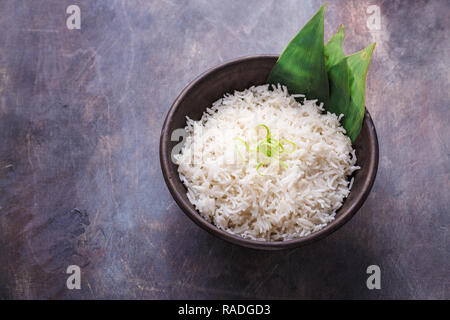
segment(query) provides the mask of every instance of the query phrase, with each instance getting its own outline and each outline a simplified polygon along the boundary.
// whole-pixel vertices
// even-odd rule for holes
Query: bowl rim
[[[171,134],[168,130],[173,117],[187,93],[194,87],[210,75],[230,66],[236,64],[244,63],[248,61],[260,59],[277,59],[279,55],[254,55],[246,56],[230,60],[209,69],[192,80],[181,92],[170,107],[165,119],[161,130],[159,151],[160,155],[160,163],[164,179],[169,191],[177,204],[188,217],[195,223],[203,229],[223,240],[233,244],[249,248],[263,250],[275,250],[286,249],[303,246],[314,242],[324,238],[337,230],[352,218],[361,207],[367,198],[374,183],[378,168],[379,156],[379,148],[376,130],[372,119],[366,107],[365,110],[364,121],[368,127],[370,152],[371,156],[368,165],[369,169],[361,188],[363,191],[356,197],[348,208],[333,220],[320,230],[313,232],[306,236],[289,240],[281,241],[266,241],[246,239],[240,236],[229,233],[217,227],[203,218],[189,201],[182,198],[182,196],[176,189],[174,180],[179,180],[178,174],[172,174],[170,168],[171,157],[168,148],[169,138]]]

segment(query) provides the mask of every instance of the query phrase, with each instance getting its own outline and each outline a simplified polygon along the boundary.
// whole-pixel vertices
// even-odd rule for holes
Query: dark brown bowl
[[[232,93],[236,90],[243,90],[251,86],[264,84],[278,57],[270,55],[261,55],[241,58],[225,63],[206,72],[190,83],[181,93],[170,108],[162,128],[160,140],[160,159],[163,175],[169,190],[176,202],[188,217],[205,230],[222,239],[241,246],[257,249],[270,250],[284,249],[296,247],[321,239],[335,231],[350,219],[360,208],[368,196],[375,179],[378,165],[379,151],[376,131],[372,120],[368,111],[366,110],[362,129],[354,145],[357,157],[357,164],[362,168],[355,172],[352,190],[341,208],[337,211],[335,219],[322,229],[305,237],[287,241],[273,241],[269,242],[250,240],[234,235],[220,229],[203,219],[190,202],[186,195],[187,190],[180,180],[177,170],[177,165],[171,161],[171,149],[180,142],[171,140],[172,132],[176,129],[186,127],[186,116],[198,121],[207,107],[227,93]]]

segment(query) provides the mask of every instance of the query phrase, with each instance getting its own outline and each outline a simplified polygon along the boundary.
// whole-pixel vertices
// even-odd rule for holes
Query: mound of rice
[[[226,231],[249,239],[269,241],[281,241],[305,236],[322,228],[334,218],[336,210],[342,206],[343,201],[349,194],[351,185],[347,178],[357,169],[355,152],[336,114],[326,113],[316,100],[306,100],[301,104],[294,99],[301,95],[289,95],[286,88],[279,86],[269,90],[269,84],[226,95],[209,107],[198,122],[187,118],[187,135],[181,153],[175,156],[180,177],[187,189],[187,197],[204,219]],[[293,153],[282,153],[279,157],[288,167],[281,166],[279,161],[272,161],[261,168],[262,175],[257,173],[258,160],[256,154],[241,148],[243,159],[238,154],[234,138],[239,137],[252,147],[266,135],[264,129],[255,127],[260,124],[266,125],[274,138],[290,140],[297,145]]]

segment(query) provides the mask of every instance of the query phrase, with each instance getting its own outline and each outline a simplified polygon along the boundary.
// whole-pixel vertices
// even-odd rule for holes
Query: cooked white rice
[[[355,153],[349,139],[335,114],[325,113],[321,105],[317,105],[316,100],[306,100],[301,104],[295,100],[295,96],[289,95],[286,88],[279,86],[269,91],[269,84],[226,95],[204,113],[200,121],[194,121],[188,118],[186,130],[189,134],[179,155],[175,156],[181,180],[187,188],[187,197],[203,217],[223,230],[246,238],[260,240],[286,240],[305,236],[322,228],[332,220],[350,191],[348,177],[357,169]],[[240,158],[236,150],[234,139],[238,137],[248,142],[251,148],[259,140],[265,137],[265,129],[254,127],[262,123],[269,128],[272,136],[279,140],[286,139],[298,145],[294,152],[280,154],[280,158],[288,167],[287,169],[276,160],[261,168],[262,176],[255,170],[258,164],[255,152],[247,152],[244,147],[240,150],[245,159]]]

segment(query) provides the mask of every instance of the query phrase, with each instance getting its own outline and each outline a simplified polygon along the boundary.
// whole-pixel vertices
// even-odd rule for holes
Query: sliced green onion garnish
[[[279,141],[280,145],[283,143],[287,143],[292,145],[293,147],[293,149],[286,151],[284,152],[289,153],[291,153],[295,151],[297,147],[297,145],[293,142],[289,140],[281,140]],[[284,148],[283,149],[284,151]]]
[[[238,137],[236,137],[234,142],[235,146],[235,150],[236,150],[243,161],[245,161],[245,159],[241,153],[237,145],[237,143],[238,141],[242,143],[243,145],[244,143],[244,145],[248,152],[249,150],[250,152],[250,148],[248,144],[242,139]]]
[[[275,159],[278,160],[280,164],[287,168],[288,168],[287,164],[286,164],[282,161],[279,159]]]
[[[291,153],[295,151],[297,146],[294,142],[287,140],[278,140],[271,137],[270,131],[268,127],[263,124],[259,124],[254,128],[260,127],[264,127],[266,130],[266,138],[261,140],[257,142],[257,146],[255,151],[257,155],[262,154],[269,159],[261,162],[257,165],[256,170],[259,175],[263,175],[259,170],[262,165],[269,163],[273,159],[277,160],[281,164],[285,167],[288,168],[287,164],[280,160],[279,157],[274,157],[275,155],[284,153]],[[236,142],[238,141],[242,143],[249,152],[253,152],[252,151],[249,146],[242,138],[236,137],[235,140],[235,148],[242,159],[245,160],[238,148]],[[286,151],[283,145],[283,143],[291,144],[294,147],[290,150]]]
[[[261,126],[265,128],[267,133],[266,136],[267,134],[267,138],[270,138],[270,132],[269,128],[265,125],[264,124],[260,124],[258,125],[254,128]]]
[[[266,164],[270,163],[270,161],[266,162],[263,162],[259,163],[257,167],[256,168],[257,173],[262,176],[264,175],[259,171],[260,167]]]

